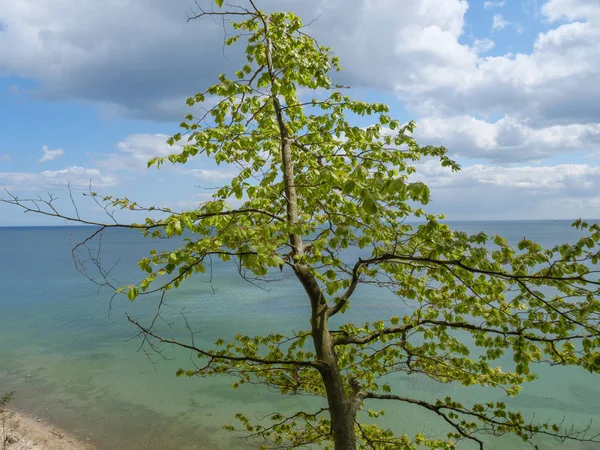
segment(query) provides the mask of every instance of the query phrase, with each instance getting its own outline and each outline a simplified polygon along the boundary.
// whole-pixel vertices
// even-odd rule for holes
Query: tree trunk
[[[354,419],[356,411],[351,402],[347,397],[339,370],[333,342],[328,329],[328,306],[318,283],[310,269],[301,262],[297,262],[293,266],[297,277],[303,285],[310,299],[312,310],[311,319],[312,335],[317,358],[322,364],[319,370],[324,383],[331,419],[331,432],[333,436],[335,450],[356,450],[356,439],[354,431]],[[287,221],[293,227],[299,223],[298,201],[295,184],[294,167],[292,156],[292,143],[277,95],[271,92],[276,119],[278,124],[281,141],[282,169],[285,193],[287,201]],[[269,34],[269,25],[267,20],[256,10],[260,16],[265,30],[267,65],[273,87],[276,78],[272,60],[272,44]],[[291,232],[289,238],[293,257],[301,259],[304,253],[302,236],[296,232]]]
[[[312,307],[311,322],[313,341],[317,358],[322,364],[319,369],[324,385],[329,408],[331,423],[331,429],[335,450],[356,450],[356,439],[354,427],[354,421],[356,410],[352,400],[348,398],[338,366],[336,353],[331,335],[328,329],[328,306],[317,282],[308,268],[302,265],[296,265],[296,274],[303,285],[310,298]]]
[[[343,382],[337,363],[337,360],[326,322],[324,327],[313,326],[313,339],[318,360],[326,363],[320,370],[326,392],[330,415],[331,423],[331,430],[334,442],[334,448],[337,450],[356,450],[356,440],[354,428],[354,419],[355,413],[352,409],[350,400],[347,397]]]

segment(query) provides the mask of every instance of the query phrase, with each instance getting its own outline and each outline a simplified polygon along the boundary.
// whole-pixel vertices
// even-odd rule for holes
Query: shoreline
[[[4,412],[0,412],[0,447],[5,441],[7,445],[7,450],[96,450],[94,446],[90,443],[76,438],[67,432],[43,420],[19,411],[5,409]]]

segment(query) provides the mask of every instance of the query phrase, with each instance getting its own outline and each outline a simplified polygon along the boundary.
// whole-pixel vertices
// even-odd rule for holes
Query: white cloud
[[[447,218],[464,220],[477,219],[570,219],[580,217],[598,217],[598,208],[600,204],[600,166],[591,166],[583,164],[565,164],[553,166],[537,166],[515,167],[490,166],[479,164],[466,167],[456,174],[434,161],[428,161],[419,165],[415,178],[427,182],[431,189],[433,203],[428,207],[432,212],[447,213]]]
[[[0,17],[6,18],[7,24],[0,41],[0,76],[10,74],[39,81],[41,87],[32,93],[44,99],[80,99],[96,103],[115,104],[133,116],[163,120],[170,107],[169,103],[203,89],[209,80],[214,81],[224,66],[233,67],[236,58],[228,60],[223,57],[222,48],[223,31],[220,25],[210,20],[186,25],[186,17],[194,3],[187,0],[176,0],[166,3],[161,0],[108,0],[101,2],[89,2],[77,0],[19,0],[19,2],[0,2]],[[189,42],[203,42],[193,50],[189,52]],[[228,57],[240,51],[228,51]]]
[[[296,12],[307,22],[319,16],[307,31],[340,54],[344,70],[338,74],[341,83],[395,93],[411,116],[420,116],[417,137],[448,146],[451,151],[472,158],[485,158],[501,162],[533,161],[568,151],[599,149],[598,127],[600,112],[600,9],[596,0],[548,0],[539,11],[549,30],[539,33],[529,52],[486,57],[494,41],[479,38],[471,46],[462,44],[468,2],[459,0],[287,0],[284,8]],[[163,120],[181,119],[185,109],[183,99],[214,81],[216,74],[238,66],[242,48],[226,50],[226,59],[222,54],[222,28],[209,20],[185,24],[185,13],[191,3],[187,0],[108,0],[104,2],[82,2],[78,0],[62,0],[58,9],[55,1],[23,0],[0,3],[0,16],[8,20],[0,45],[0,72],[37,80],[41,86],[38,95],[55,99],[76,98],[103,105],[105,113]],[[102,170],[142,170],[151,156],[164,156],[176,150],[165,145],[166,135],[136,135],[126,138],[113,153],[103,157],[95,155]],[[220,176],[221,172],[204,166],[192,175],[208,178]],[[260,0],[265,10],[281,9],[281,1]],[[538,9],[536,0],[521,2],[529,8]],[[204,43],[190,52],[189,42]],[[503,2],[495,1],[483,6],[500,7]],[[502,117],[490,124],[481,118]]]
[[[600,20],[600,8],[597,0],[548,0],[548,2],[543,5],[542,10],[543,13],[549,20],[554,21],[563,19],[570,20],[575,20],[586,19],[595,22]]]
[[[152,135],[146,134],[135,134],[129,136],[123,141],[118,143],[117,146],[120,151],[144,163],[153,156],[165,156],[170,154],[177,150],[181,146],[177,145],[171,146],[166,142],[169,136],[164,134],[156,134]]]
[[[487,38],[483,39],[478,39],[474,41],[473,46],[472,46],[474,51],[478,54],[485,53],[493,49],[495,45],[495,42],[490,39]]]
[[[9,161],[12,159],[12,155],[8,154],[0,154],[0,162],[4,162]]]
[[[600,73],[599,9],[596,0],[550,0],[544,4],[543,13],[546,20],[586,20],[577,48],[569,44],[571,30],[567,27],[552,48],[541,44],[530,53],[489,57],[477,56],[490,45],[484,39],[473,46],[461,45],[468,3],[464,0],[423,0],[415,3],[409,0],[287,0],[284,8],[297,12],[307,22],[318,16],[318,20],[307,30],[340,55],[345,70],[336,75],[346,84],[395,92],[411,114],[520,114],[533,120],[578,123],[600,116],[600,87],[596,82]],[[17,2],[1,2],[0,16],[8,18],[8,26],[0,43],[0,71],[38,80],[41,84],[39,95],[55,99],[78,98],[104,105],[116,114],[160,120],[180,120],[185,110],[181,99],[205,87],[220,72],[229,72],[238,65],[241,47],[226,49],[226,59],[222,53],[222,28],[209,20],[184,24],[189,0],[174,0],[167,5],[159,0],[110,0],[102,3],[62,0],[58,9],[52,1],[21,0]],[[266,10],[281,9],[281,2],[262,0],[261,4]],[[192,41],[204,43],[190,52],[188,43]],[[539,35],[538,42],[550,39],[551,31]]]
[[[189,174],[199,178],[205,181],[213,182],[217,182],[221,181],[230,180],[240,172],[236,171],[226,168],[219,168],[215,169],[197,169],[185,170],[181,173]]]
[[[43,163],[44,162],[52,161],[64,155],[64,150],[59,148],[60,149],[53,150],[49,149],[45,144],[44,146],[42,146],[43,155],[42,156],[39,160],[39,162]]]
[[[502,15],[501,14],[497,14],[493,16],[492,30],[502,30],[507,26],[511,24],[511,22],[504,19]]]
[[[590,14],[586,22],[563,23],[544,33],[539,33],[534,43],[532,52],[473,58],[461,57],[460,53],[455,53],[456,61],[438,67],[430,65],[421,67],[414,72],[412,78],[405,76],[397,80],[396,89],[399,98],[411,112],[426,116],[431,115],[442,116],[468,114],[477,114],[482,116],[511,115],[526,118],[532,125],[539,127],[557,124],[581,124],[598,122],[600,115],[600,84],[596,82],[600,76],[600,21]]]
[[[179,200],[177,203],[177,208],[183,210],[190,210],[198,208],[198,206],[213,199],[212,192],[208,191],[203,192],[194,194],[190,198],[183,200]]]
[[[95,187],[105,187],[118,185],[115,177],[102,174],[98,169],[90,169],[76,166],[72,166],[65,169],[53,171],[44,171],[39,173],[25,172],[0,172],[0,187],[7,190],[16,192],[23,191],[41,191],[49,189],[63,188],[70,184],[73,189],[85,189],[91,184]]]
[[[487,9],[496,8],[500,8],[504,6],[505,5],[505,1],[501,0],[503,1],[485,1],[484,4],[484,8]]]
[[[564,53],[567,51],[577,51],[578,48],[583,48],[591,43],[600,39],[600,30],[588,22],[575,22],[564,24],[555,29],[549,31],[545,33],[540,33],[534,44],[534,51],[541,53]]]
[[[134,134],[127,137],[116,145],[118,152],[104,155],[100,154],[94,155],[96,165],[109,172],[134,172],[143,173],[147,171],[147,162],[155,156],[164,157],[174,153],[181,152],[185,138],[171,146],[165,142],[170,136],[163,134]],[[169,162],[163,166],[170,174],[174,172],[175,176],[190,175],[205,182],[214,183],[230,180],[239,172],[230,166],[218,166],[208,158],[201,156],[189,160],[186,165],[173,165]],[[193,167],[198,165],[202,167]]]
[[[538,18],[540,13],[540,0],[521,0],[521,10],[526,14],[533,16],[534,18]]]
[[[439,165],[439,163],[433,161],[425,163],[419,171],[431,186],[457,187],[466,186],[477,189],[482,185],[490,185],[503,188],[518,189],[522,192],[538,192],[547,194],[549,190],[556,190],[583,195],[587,192],[600,192],[600,166],[592,166],[585,164],[564,164],[553,166],[528,166],[516,167],[490,166],[482,164],[471,165],[456,173]]]
[[[0,6],[0,17],[7,17],[9,22],[0,44],[0,73],[12,74],[41,81],[39,95],[45,98],[66,99],[76,98],[112,106],[132,116],[159,119],[181,119],[179,108],[173,104],[215,81],[219,72],[227,73],[238,67],[243,50],[240,46],[226,49],[226,59],[222,53],[223,30],[220,25],[209,20],[185,24],[185,16],[191,6],[189,0],[174,0],[168,4],[160,0],[110,0],[100,3],[75,0],[60,0],[60,7],[56,7],[55,1],[21,0],[17,2],[3,2]],[[464,26],[464,14],[468,7],[467,0],[423,0],[416,3],[407,0],[288,0],[284,8],[298,13],[307,22],[318,17],[309,31],[339,52],[346,70],[340,76],[353,79],[354,83],[392,87],[398,75],[398,66],[421,66],[420,54],[435,63],[454,60],[462,61],[475,53],[457,42]],[[266,10],[281,9],[281,3],[275,0],[262,0],[260,6]],[[203,43],[189,52],[189,42]],[[405,58],[406,51],[412,55],[409,60]]]
[[[478,158],[486,158],[491,160],[512,162],[540,160],[557,154],[582,150],[593,150],[600,149],[600,123],[555,125],[546,127],[534,128],[521,119],[511,116],[506,116],[492,123],[469,116],[457,116],[448,118],[426,118],[419,121],[414,135],[420,142],[446,146],[450,152],[461,157]]]
[[[118,153],[110,153],[106,155],[95,155],[97,159],[96,164],[105,169],[111,171],[138,171],[147,169],[147,162],[152,158],[156,156],[161,157],[182,151],[179,142],[172,146],[166,143],[169,136],[164,134],[134,134],[127,137],[122,141],[117,144]]]

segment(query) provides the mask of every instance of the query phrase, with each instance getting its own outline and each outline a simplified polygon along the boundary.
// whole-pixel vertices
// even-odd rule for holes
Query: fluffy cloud
[[[400,99],[412,110],[423,115],[456,115],[469,114],[492,115],[520,115],[527,118],[538,126],[560,123],[574,123],[597,122],[600,115],[600,85],[596,82],[600,75],[600,20],[598,14],[588,13],[588,9],[573,7],[573,13],[567,13],[568,8],[560,9],[556,5],[561,2],[549,2],[543,10],[547,19],[558,20],[567,16],[573,18],[585,15],[587,20],[559,24],[554,28],[537,36],[531,53],[510,54],[458,60],[446,65],[444,72],[423,65],[415,75],[413,84],[408,78],[399,80],[396,89]]]
[[[575,22],[566,24],[545,33],[540,34],[534,44],[534,50],[538,53],[564,53],[568,51],[572,51],[584,47],[592,40],[596,40],[600,39],[600,31],[595,26],[588,22]]]
[[[53,150],[49,149],[46,145],[42,146],[43,155],[42,156],[39,160],[39,162],[43,163],[44,162],[52,161],[64,155],[64,150],[59,148],[60,149]]]
[[[411,114],[422,118],[418,132],[423,138],[445,144],[462,155],[499,161],[533,161],[565,150],[596,149],[600,112],[600,9],[596,0],[547,0],[540,9],[540,18],[551,27],[538,35],[529,53],[484,56],[494,42],[481,36],[471,46],[463,44],[466,12],[469,6],[466,0],[287,0],[284,7],[298,13],[306,22],[318,18],[307,31],[340,54],[345,71],[340,72],[340,82],[394,93]],[[208,19],[184,24],[192,0],[109,0],[102,2],[71,0],[1,2],[0,13],[5,25],[0,38],[0,74],[12,74],[40,81],[40,88],[34,95],[49,99],[80,99],[98,104],[106,115],[179,121],[185,113],[184,98],[215,80],[217,73],[238,68],[241,47],[222,49],[223,30],[220,23]],[[119,170],[144,167],[149,157],[171,153],[158,136],[151,142],[138,137],[124,141],[117,152],[98,162],[103,167]],[[281,9],[283,4],[274,0],[260,0],[260,6],[266,10]],[[500,8],[504,1],[485,1],[484,8]],[[490,124],[480,118],[489,117],[502,118]]]
[[[99,2],[68,0],[41,2],[37,0],[23,0],[16,2],[1,2],[0,16],[6,19],[6,27],[0,39],[0,74],[12,74],[41,81],[41,88],[35,94],[39,97],[49,99],[78,99],[115,106],[129,111],[131,115],[162,119],[170,111],[164,111],[165,105],[172,99],[188,95],[204,87],[207,77],[213,79],[221,68],[211,62],[220,60],[221,66],[227,66],[227,61],[222,55],[222,27],[211,20],[185,25],[186,16],[194,2],[179,0],[167,3],[160,0],[110,0]]]
[[[156,156],[160,157],[181,151],[181,146],[178,144],[171,146],[165,142],[170,136],[163,134],[134,134],[127,137],[116,145],[118,153],[112,153],[105,155],[96,155],[96,164],[104,169],[112,171],[120,171],[145,170],[147,167],[147,163],[151,158]]]
[[[595,21],[600,20],[600,9],[596,0],[550,0],[543,5],[542,11],[547,18],[554,21],[562,19],[573,20],[589,19],[591,21]]]
[[[477,189],[479,185],[489,185],[504,188],[517,189],[521,192],[548,192],[548,190],[560,190],[576,196],[585,196],[592,192],[596,193],[600,192],[600,166],[592,166],[585,164],[564,164],[553,166],[528,166],[514,167],[492,166],[477,164],[469,166],[457,173],[453,172],[434,161],[430,161],[418,166],[418,173],[433,187],[472,187]]]
[[[170,136],[163,134],[134,134],[127,137],[116,145],[118,152],[104,155],[95,155],[95,164],[109,172],[147,172],[147,161],[156,156],[163,157],[182,151],[182,142],[176,143],[172,146],[165,142]],[[237,172],[230,168],[224,167],[218,167],[211,161],[204,157],[196,157],[188,162],[185,166],[166,164],[164,168],[179,175],[190,175],[203,181],[213,183],[230,180]],[[195,165],[200,165],[204,167],[189,169]]]
[[[501,14],[497,14],[493,16],[492,30],[503,30],[506,26],[511,24],[511,22],[504,19],[502,15]]]
[[[600,15],[596,0],[549,0],[542,9],[543,18],[552,21],[578,21],[559,25],[538,37],[534,50],[530,54],[478,57],[482,42],[472,47],[460,43],[468,4],[465,0],[424,0],[416,3],[408,0],[288,0],[284,8],[298,12],[306,21],[319,17],[309,31],[340,54],[345,70],[340,75],[343,82],[395,92],[413,114],[514,114],[518,111],[536,121],[557,122],[589,122],[600,115],[600,88],[596,82],[600,73]],[[237,63],[241,48],[222,50],[223,29],[211,19],[184,24],[191,5],[190,0],[175,0],[167,4],[159,0],[110,0],[101,3],[61,0],[60,5],[35,0],[1,3],[0,14],[7,21],[0,44],[0,71],[41,81],[39,95],[54,99],[76,98],[94,102],[130,116],[179,121],[185,108],[180,102],[188,95],[205,87],[221,71],[231,70]],[[260,6],[267,10],[281,8],[281,2],[262,0]]]
[[[218,169],[198,169],[186,170],[182,172],[188,174],[197,177],[205,181],[212,182],[228,181],[232,179],[238,172],[231,169],[222,168]]]
[[[454,173],[442,167],[434,160],[419,165],[416,177],[429,184],[431,188],[433,201],[429,209],[439,212],[448,213],[449,219],[526,219],[534,217],[540,219],[552,219],[596,216],[595,212],[600,205],[600,166],[591,166],[584,164],[565,164],[553,166],[536,166],[514,167],[490,166],[479,164],[466,167],[458,173]]]
[[[0,172],[0,187],[15,192],[28,191],[59,190],[70,184],[73,189],[86,189],[92,183],[94,187],[104,187],[115,186],[117,183],[117,178],[103,174],[98,169],[90,169],[76,166],[72,166],[65,169],[53,171],[44,171],[40,173],[22,172],[8,172],[4,173]]]
[[[419,121],[415,135],[420,142],[446,146],[452,154],[460,157],[477,158],[486,158],[493,161],[520,162],[539,160],[561,153],[583,150],[594,150],[600,148],[600,124],[572,124],[533,128],[524,121],[516,117],[506,116],[493,123],[467,116],[456,116],[449,118],[427,118]]]
[[[51,99],[81,99],[107,105],[132,116],[169,120],[181,118],[176,102],[214,81],[218,73],[238,66],[237,56],[241,55],[242,48],[227,49],[224,57],[222,47],[223,31],[220,23],[207,19],[185,25],[186,14],[194,4],[189,0],[175,0],[167,4],[159,0],[109,0],[102,3],[73,0],[61,0],[59,4],[34,0],[21,0],[17,2],[4,2],[0,7],[0,17],[6,17],[7,25],[0,41],[0,72],[38,80],[42,85],[37,95]],[[401,66],[415,71],[421,63],[439,65],[455,59],[461,62],[475,56],[474,52],[456,42],[463,29],[464,14],[468,7],[466,0],[424,0],[416,3],[406,0],[289,0],[285,8],[297,12],[307,21],[319,17],[310,30],[325,43],[332,45],[341,55],[346,68],[345,76],[355,84],[393,88]],[[280,9],[282,4],[274,0],[263,0],[260,4],[265,10]]]
[[[493,49],[495,45],[495,42],[490,39],[487,38],[483,39],[478,39],[474,41],[473,45],[473,49],[477,54],[484,53],[485,53]]]

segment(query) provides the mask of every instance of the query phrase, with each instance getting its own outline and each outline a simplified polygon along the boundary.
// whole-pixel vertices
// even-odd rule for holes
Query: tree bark
[[[296,273],[311,301],[311,320],[312,336],[317,359],[321,363],[319,370],[324,384],[331,420],[331,429],[335,450],[356,450],[356,439],[354,427],[354,420],[356,411],[351,400],[347,396],[342,377],[339,371],[333,340],[328,328],[328,307],[319,285],[307,266],[299,264],[295,268]]]
[[[356,412],[352,402],[347,396],[339,369],[332,337],[328,329],[328,305],[320,287],[310,268],[301,261],[304,251],[302,237],[298,232],[293,229],[299,222],[298,200],[295,185],[294,166],[292,156],[292,147],[293,139],[289,134],[278,97],[272,93],[272,99],[281,141],[282,168],[285,194],[287,202],[287,220],[292,229],[289,236],[293,256],[297,257],[293,263],[295,274],[302,284],[311,302],[311,324],[313,341],[317,359],[321,363],[319,369],[324,385],[330,413],[331,429],[335,450],[356,450],[356,438],[354,430],[354,419]],[[269,35],[269,27],[268,20],[255,8],[262,19],[265,31],[267,68],[273,85],[275,81],[272,58],[272,44]]]
[[[346,394],[342,377],[339,371],[333,340],[328,328],[329,307],[320,287],[309,267],[299,261],[293,264],[294,270],[297,277],[301,282],[311,302],[311,323],[313,342],[317,358],[322,364],[319,369],[324,384],[330,413],[331,429],[335,450],[356,450],[356,439],[354,429],[354,419],[356,412]],[[281,114],[281,109],[278,101],[274,99],[276,113],[280,122],[282,139],[282,166],[287,204],[288,222],[293,226],[297,224],[299,216],[296,191],[294,181],[294,173],[291,152],[292,147]],[[290,241],[293,255],[303,256],[303,249],[302,236],[293,231],[290,235]]]

